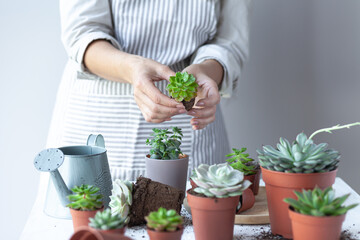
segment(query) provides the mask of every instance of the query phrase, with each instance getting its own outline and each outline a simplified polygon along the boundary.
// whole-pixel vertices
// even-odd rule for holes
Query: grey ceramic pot
[[[173,160],[167,160],[151,159],[148,154],[145,158],[146,164],[146,177],[158,182],[169,185],[181,190],[186,191],[186,187],[188,167],[188,162],[189,158],[186,154],[184,158]]]

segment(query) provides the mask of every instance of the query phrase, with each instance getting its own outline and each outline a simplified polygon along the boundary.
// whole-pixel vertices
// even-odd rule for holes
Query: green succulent
[[[132,198],[133,184],[127,180],[123,181],[119,179],[116,179],[113,183],[112,195],[110,197],[110,201],[109,206],[113,215],[119,215],[124,218],[128,218],[129,210],[130,212],[130,207],[132,204]]]
[[[251,184],[251,182],[247,180],[244,180],[244,174],[239,171],[234,169],[226,163],[221,164],[215,164],[210,166],[206,164],[201,164],[198,168],[194,169],[196,174],[192,174],[191,178],[198,187],[193,190],[196,192],[204,195],[207,197],[225,198],[228,197],[241,195],[244,190],[248,188]]]
[[[315,144],[312,139],[317,134],[323,132],[327,132],[331,133],[331,131],[346,128],[350,128],[351,126],[360,125],[360,121],[356,123],[348,124],[342,126],[338,125],[328,128],[321,129],[314,132],[309,138],[303,133],[298,134],[295,141],[291,144],[284,138],[280,138],[280,143],[277,144],[277,149],[274,149],[271,145],[263,146],[263,150],[257,150],[259,161],[261,166],[269,170],[292,173],[307,173],[328,172],[333,170],[338,167],[340,155],[338,151],[332,149],[328,149],[327,143]]]
[[[76,210],[83,210],[92,211],[100,208],[104,205],[103,204],[101,200],[103,196],[100,194],[95,194],[100,190],[99,188],[95,186],[82,184],[81,186],[75,186],[75,187],[71,189],[74,193],[74,194],[68,196],[69,199],[71,203],[70,203],[66,206]]]
[[[94,218],[89,218],[90,224],[89,222],[89,226],[96,229],[105,230],[118,229],[122,228],[128,223],[129,219],[116,214],[114,215],[112,214],[110,209],[105,209],[105,210],[101,212],[102,211],[97,212]]]
[[[345,214],[349,210],[357,206],[359,204],[353,204],[346,207],[342,205],[349,196],[351,194],[347,194],[337,198],[335,198],[335,194],[333,189],[331,187],[327,188],[323,191],[317,187],[312,190],[303,190],[302,192],[294,191],[298,199],[298,200],[293,199],[289,198],[284,199],[284,202],[288,203],[296,212],[307,215],[323,217],[321,216],[336,216]]]
[[[179,155],[182,154],[180,147],[183,134],[180,128],[176,127],[172,127],[172,131],[167,129],[163,129],[153,128],[153,133],[150,135],[154,137],[152,140],[147,139],[146,144],[151,146],[150,153],[150,158],[155,159],[171,160],[172,159],[179,159]]]
[[[255,160],[251,158],[248,158],[249,154],[245,153],[244,152],[248,149],[246,148],[241,148],[241,150],[234,148],[232,148],[233,152],[225,156],[230,158],[226,160],[230,165],[232,167],[235,169],[244,173],[244,175],[251,175],[256,173],[255,167],[257,167],[255,165],[251,165],[251,161],[252,162]]]
[[[164,208],[160,207],[157,211],[151,212],[147,217],[146,215],[145,219],[147,223],[147,227],[156,231],[161,231],[172,232],[178,230],[183,224],[183,219],[175,210],[171,209],[172,210],[167,210]]]
[[[167,89],[169,92],[170,96],[174,98],[176,101],[181,102],[184,100],[189,101],[197,96],[197,91],[198,85],[195,78],[192,74],[188,74],[187,72],[177,72],[175,76],[171,76],[169,80],[170,82],[167,87]]]

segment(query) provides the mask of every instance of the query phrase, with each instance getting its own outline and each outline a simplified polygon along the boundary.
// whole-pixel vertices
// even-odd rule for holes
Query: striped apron
[[[84,145],[89,134],[102,134],[105,140],[112,177],[131,180],[135,180],[137,176],[145,174],[145,155],[149,153],[150,147],[145,144],[146,140],[152,132],[152,128],[168,128],[175,126],[182,128],[184,134],[181,149],[184,153],[189,155],[189,172],[195,167],[202,163],[212,164],[223,162],[225,154],[229,152],[229,146],[220,107],[217,107],[216,120],[202,130],[192,130],[190,123],[191,116],[184,114],[174,116],[171,121],[158,124],[146,122],[134,99],[132,85],[111,81],[92,75],[78,73],[75,63],[68,61],[60,85],[49,133],[47,147],[57,147],[71,145]],[[214,0],[112,0],[111,5],[115,36],[122,48],[122,51],[152,59],[168,66],[175,71],[181,71],[191,63],[191,56],[197,48],[214,37],[219,13],[218,1]],[[166,95],[167,81],[156,82],[157,87]]]

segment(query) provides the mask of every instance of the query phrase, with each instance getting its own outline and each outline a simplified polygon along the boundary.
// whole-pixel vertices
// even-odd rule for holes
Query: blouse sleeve
[[[226,98],[230,97],[238,82],[241,74],[244,62],[248,56],[249,40],[249,11],[251,0],[223,0],[221,3],[221,10],[218,28],[217,27],[217,32],[213,40],[199,48],[192,57],[191,62],[194,63],[200,63],[208,59],[215,59],[223,66],[224,72],[224,76],[220,88],[220,92],[221,96]]]
[[[70,59],[77,63],[79,72],[84,72],[85,68],[83,62],[84,53],[89,44],[96,39],[105,39],[111,42],[114,47],[121,49],[120,45],[114,37],[112,18],[109,0],[60,0],[61,32],[62,30],[62,41]]]

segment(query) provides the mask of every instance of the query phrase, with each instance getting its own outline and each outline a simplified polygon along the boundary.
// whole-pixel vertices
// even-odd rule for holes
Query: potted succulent
[[[235,170],[226,163],[212,165],[202,164],[197,168],[195,170],[196,175],[191,175],[192,181],[198,186],[187,191],[187,195],[188,203],[191,209],[195,236],[196,240],[216,240],[220,239],[227,240],[233,239],[233,232],[236,208],[239,203],[239,197],[251,184],[248,180],[244,180],[244,175],[242,172]]]
[[[244,178],[245,180],[249,180],[252,184],[249,188],[253,191],[254,195],[258,195],[259,188],[260,174],[261,172],[259,164],[254,162],[254,159],[250,158],[249,159],[249,154],[244,152],[248,149],[246,148],[241,148],[240,150],[235,148],[232,148],[233,152],[225,156],[230,158],[226,159],[226,161],[235,169],[244,173]]]
[[[97,212],[103,210],[103,204],[101,200],[103,195],[97,193],[100,189],[92,185],[87,185],[83,184],[80,186],[75,186],[71,189],[74,194],[68,196],[70,203],[66,206],[70,208],[70,212],[72,216],[74,230],[81,226],[87,226],[89,222],[89,217],[94,217]]]
[[[169,93],[170,97],[174,98],[177,101],[183,103],[184,107],[188,111],[192,108],[195,102],[195,99],[197,95],[197,91],[198,85],[195,78],[192,74],[188,74],[187,72],[177,72],[175,76],[171,76],[169,80],[169,84],[167,85],[167,89]]]
[[[335,193],[331,187],[327,188],[323,191],[317,187],[312,190],[304,190],[301,192],[296,191],[294,192],[298,199],[288,198],[284,199],[284,202],[290,204],[289,210],[289,214],[292,224],[293,236],[295,240],[323,239],[330,240],[338,240],[340,237],[342,226],[347,211],[357,206],[359,204],[353,204],[346,207],[342,205],[349,196],[350,194],[335,198]]]
[[[265,183],[271,228],[272,233],[281,235],[286,238],[292,238],[291,224],[288,213],[288,205],[282,201],[284,198],[295,197],[294,190],[300,191],[303,189],[313,189],[316,185],[322,189],[329,187],[334,183],[340,156],[337,150],[329,149],[327,143],[315,144],[312,139],[315,135],[321,132],[330,132],[334,130],[352,127],[350,126],[360,125],[360,122],[341,126],[337,125],[330,128],[325,128],[314,132],[309,138],[303,133],[298,134],[295,141],[291,144],[285,138],[280,138],[280,142],[276,149],[271,146],[263,146],[263,150],[257,150],[258,156],[262,171],[263,179]]]
[[[151,212],[145,219],[147,223],[147,230],[150,240],[180,240],[183,232],[183,219],[174,209],[167,210],[161,207],[157,211]]]
[[[146,144],[151,146],[150,154],[146,155],[146,176],[151,179],[155,181],[175,187],[184,191],[186,190],[186,185],[188,166],[188,162],[189,158],[188,155],[182,153],[180,147],[183,134],[180,128],[176,127],[172,127],[172,130],[166,129],[162,129],[154,128],[151,136],[154,136],[151,140],[147,138]]]
[[[90,224],[89,222],[89,226],[101,232],[105,235],[108,233],[114,234],[123,235],[125,231],[125,225],[128,223],[129,219],[128,217],[123,217],[119,214],[113,214],[111,213],[111,209],[108,208],[101,212],[101,211],[97,212],[94,218],[89,218]]]

